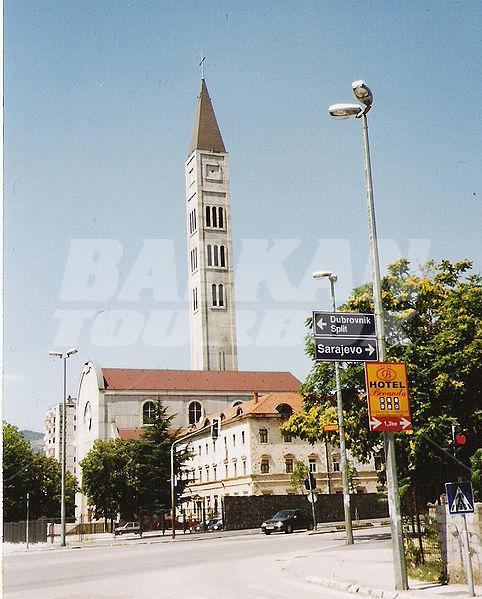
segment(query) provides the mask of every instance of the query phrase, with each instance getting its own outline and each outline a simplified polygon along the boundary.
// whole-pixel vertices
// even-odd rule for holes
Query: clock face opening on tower
[[[206,164],[205,169],[205,179],[212,181],[218,181],[218,182],[222,181],[222,170],[221,165],[217,164]]]

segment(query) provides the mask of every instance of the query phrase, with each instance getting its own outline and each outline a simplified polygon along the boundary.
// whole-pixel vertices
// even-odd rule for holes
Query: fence
[[[3,541],[11,543],[25,543],[27,534],[27,521],[21,521],[19,522],[8,522],[3,524]],[[30,521],[28,523],[28,542],[31,543],[47,542],[47,521],[43,519],[42,520]]]
[[[285,509],[302,509],[311,515],[311,505],[305,495],[263,495],[259,496],[224,496],[224,513],[225,529],[229,530],[255,528],[259,527],[263,521],[273,516],[277,511]],[[351,504],[352,518],[367,519],[388,517],[388,508],[386,503],[380,502],[379,494],[356,494],[351,496]],[[317,523],[344,521],[343,494],[332,495],[319,494],[315,506]]]

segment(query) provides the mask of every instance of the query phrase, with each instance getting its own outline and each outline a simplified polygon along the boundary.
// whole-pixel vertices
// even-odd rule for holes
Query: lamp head
[[[59,357],[63,357],[63,354],[60,352],[50,351],[49,354],[50,356]]]
[[[352,83],[352,88],[355,96],[358,101],[362,103],[366,106],[371,106],[373,102],[373,95],[370,89],[366,83],[362,80],[357,80]]]
[[[334,104],[329,107],[329,112],[332,117],[340,119],[345,119],[351,116],[357,116],[364,110],[361,106],[357,104],[345,104]]]
[[[339,278],[330,271],[317,271],[312,274],[312,275],[314,279],[329,278],[330,282],[335,283],[338,279]]]
[[[71,349],[66,353],[67,357],[70,357],[75,354],[79,352],[78,351],[76,348],[73,348]]]

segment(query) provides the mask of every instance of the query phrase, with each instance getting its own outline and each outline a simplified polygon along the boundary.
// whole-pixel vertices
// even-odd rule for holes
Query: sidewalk
[[[432,599],[436,597],[456,599],[468,596],[468,585],[455,584],[441,585],[434,583],[409,580],[409,591],[395,591],[393,560],[389,529],[384,528],[371,529],[355,531],[355,544],[351,546],[343,545],[344,532],[338,533],[333,544],[333,548],[296,556],[290,564],[290,570],[297,576],[313,584],[346,592],[379,599],[414,598],[424,597],[428,599]],[[482,586],[475,589],[476,596],[482,596]]]

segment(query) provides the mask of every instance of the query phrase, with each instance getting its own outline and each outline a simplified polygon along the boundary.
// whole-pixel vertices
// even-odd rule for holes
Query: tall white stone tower
[[[205,81],[203,76],[198,101],[196,118],[186,166],[186,187],[190,320],[191,368],[197,370],[237,370],[237,357],[231,228],[231,219],[229,189],[228,157],[214,112]]]

